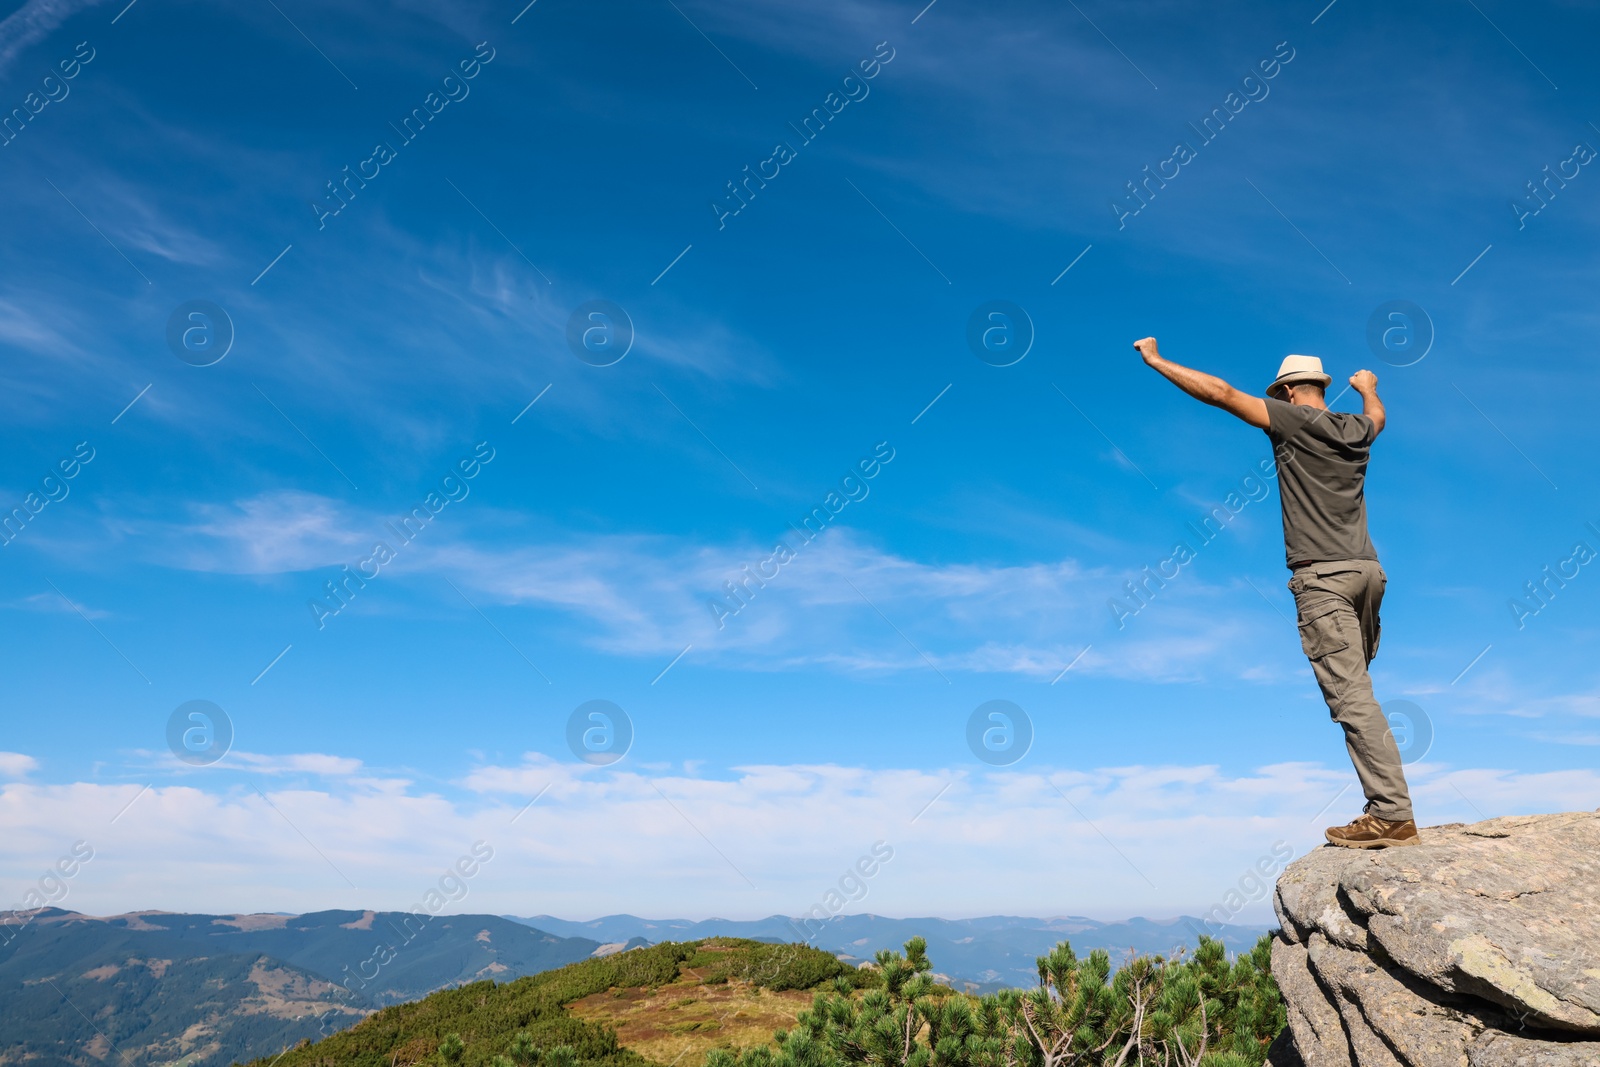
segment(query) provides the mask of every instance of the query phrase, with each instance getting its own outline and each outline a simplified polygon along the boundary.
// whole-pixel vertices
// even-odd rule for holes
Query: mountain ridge
[[[181,1060],[189,1067],[224,1067],[268,1047],[276,1049],[343,1029],[386,1006],[419,999],[441,989],[491,978],[503,981],[551,970],[592,956],[602,946],[592,939],[561,937],[490,915],[420,916],[412,913],[332,910],[301,915],[180,913],[149,910],[99,917],[53,908],[32,912],[0,912],[0,1064],[25,1059],[31,1067],[98,1067],[110,1052],[127,1067],[153,1067]]]
[[[583,920],[566,920],[548,915],[502,917],[559,935],[592,937],[609,943],[642,937],[656,944],[665,940],[688,941],[711,937],[736,937],[762,941],[799,941],[827,951],[853,965],[870,960],[879,949],[894,949],[912,937],[923,937],[941,964],[940,979],[979,993],[1007,987],[1029,988],[1037,983],[1037,960],[1066,936],[1085,949],[1104,948],[1115,961],[1142,954],[1169,954],[1194,943],[1202,933],[1220,940],[1231,953],[1248,952],[1271,925],[1221,924],[1186,915],[1160,921],[1139,917],[1109,922],[1071,915],[1042,918],[997,915],[954,920],[931,917],[893,918],[872,913],[840,914],[821,921],[778,915],[752,920],[703,919],[647,919],[624,913]]]

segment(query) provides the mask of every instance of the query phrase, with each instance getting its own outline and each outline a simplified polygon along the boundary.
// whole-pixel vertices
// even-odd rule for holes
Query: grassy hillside
[[[534,1049],[569,1048],[583,1067],[653,1067],[651,1060],[622,1044],[609,1022],[629,1013],[627,1007],[665,994],[672,1002],[688,999],[675,993],[691,986],[706,989],[714,999],[732,991],[758,990],[770,996],[810,988],[831,980],[856,981],[856,973],[826,953],[801,946],[714,939],[697,943],[666,943],[580,963],[503,984],[486,981],[436,993],[418,1002],[384,1008],[348,1031],[255,1061],[252,1067],[403,1067],[415,1064],[450,1064],[456,1067],[506,1067],[496,1059],[527,1065],[531,1057],[514,1047],[522,1033]],[[697,1059],[709,1047],[723,1046],[738,1050],[750,1046],[728,1040],[714,1027],[682,1027],[681,1034],[699,1033]],[[572,1013],[565,1006],[616,990],[623,991],[614,1012],[601,1011],[593,1001]],[[810,998],[803,995],[786,1001],[802,1009]],[[759,1043],[770,1043],[771,1030],[761,1030]],[[702,1022],[697,1013],[679,1020]],[[649,1014],[652,1029],[659,1013]],[[458,1036],[459,1050],[448,1038]]]
[[[734,939],[712,939],[700,942],[694,954],[679,964],[677,977],[670,982],[650,987],[615,987],[569,1002],[566,1008],[574,1017],[614,1029],[619,1045],[657,1063],[688,1067],[700,1067],[712,1048],[736,1052],[772,1045],[774,1031],[791,1027],[814,1002],[810,986],[848,974],[848,969],[833,965],[822,952],[810,957],[809,964],[797,965],[796,946],[775,946]]]

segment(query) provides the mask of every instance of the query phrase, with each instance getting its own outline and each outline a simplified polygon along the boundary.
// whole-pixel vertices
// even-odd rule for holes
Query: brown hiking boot
[[[1364,814],[1345,826],[1328,828],[1325,832],[1325,837],[1329,844],[1348,848],[1373,849],[1420,844],[1420,839],[1414,821],[1390,822],[1368,814]]]

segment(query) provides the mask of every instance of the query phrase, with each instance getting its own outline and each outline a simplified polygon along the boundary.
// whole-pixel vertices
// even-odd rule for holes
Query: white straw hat
[[[1325,388],[1332,383],[1331,376],[1323,372],[1320,357],[1292,354],[1285,357],[1281,363],[1277,377],[1266,389],[1267,396],[1277,397],[1279,392],[1284,386],[1306,382],[1313,382],[1321,385]]]

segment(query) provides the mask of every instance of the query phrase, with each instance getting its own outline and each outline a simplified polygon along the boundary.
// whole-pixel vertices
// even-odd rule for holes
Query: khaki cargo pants
[[[1295,596],[1301,642],[1334,720],[1344,729],[1347,749],[1367,799],[1366,812],[1386,821],[1413,820],[1412,806],[1400,756],[1389,723],[1374,696],[1367,665],[1377,652],[1380,633],[1379,612],[1387,579],[1379,563],[1370,559],[1310,563],[1293,571],[1287,587]]]

